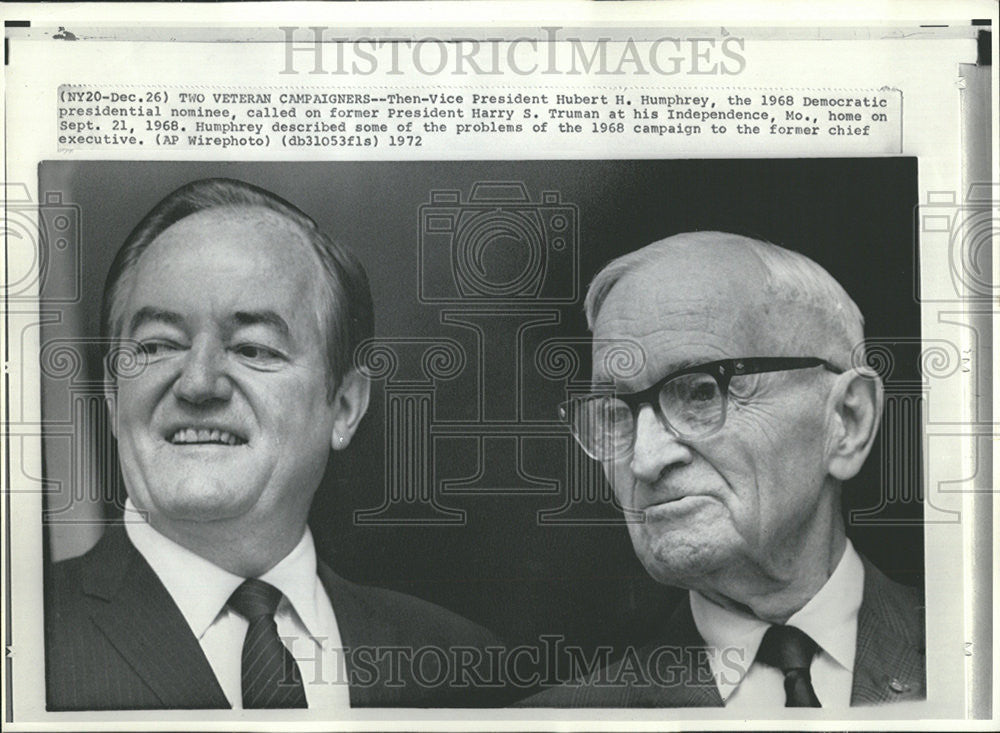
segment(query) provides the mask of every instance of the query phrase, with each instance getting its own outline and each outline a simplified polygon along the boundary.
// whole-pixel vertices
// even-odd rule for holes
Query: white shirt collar
[[[842,559],[828,580],[806,605],[790,617],[785,624],[798,628],[806,633],[828,654],[839,664],[848,670],[853,670],[856,650],[856,629],[858,613],[862,602],[864,582],[864,569],[861,559],[848,539]],[[855,633],[845,633],[849,629],[853,629]]]
[[[201,639],[205,632],[225,608],[228,599],[244,579],[221,568],[163,535],[145,521],[145,514],[137,510],[132,501],[127,499],[125,509],[125,528],[131,542],[143,556],[164,585],[197,638]],[[307,526],[301,539],[291,552],[260,578],[279,589],[283,594],[292,611],[296,613],[311,636],[321,633],[315,595],[319,586],[316,580],[316,553],[311,533]]]
[[[805,632],[837,663],[849,671],[853,670],[855,657],[857,618],[862,600],[864,580],[863,565],[851,542],[847,540],[843,556],[827,581],[806,605],[790,617],[786,623]],[[751,615],[725,608],[693,590],[689,595],[692,613],[697,629],[708,646],[721,696],[726,700],[739,684],[755,658],[763,636],[770,624]],[[713,655],[719,651],[736,649],[744,662],[743,675],[735,678],[733,664],[716,664]]]
[[[314,543],[310,530],[306,527],[299,543],[277,564],[259,578],[278,588],[299,618],[308,634],[314,638],[322,634],[318,613],[316,593],[323,591],[321,584],[317,582],[317,562]]]

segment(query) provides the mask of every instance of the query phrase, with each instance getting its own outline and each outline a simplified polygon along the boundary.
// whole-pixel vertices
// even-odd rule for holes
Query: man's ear
[[[880,424],[883,405],[883,389],[881,381],[877,375],[865,369],[853,369],[837,377],[836,385],[830,396],[832,426],[828,439],[828,471],[834,478],[844,481],[856,475],[870,452]]]
[[[333,433],[331,437],[331,445],[334,450],[339,450],[347,447],[360,422],[368,408],[370,393],[370,380],[355,369],[351,369],[343,377],[334,398],[334,405],[336,412]]]
[[[106,409],[108,410],[110,428],[113,435],[117,440],[118,423],[117,406],[117,382],[114,375],[114,369],[109,366],[108,359],[112,358],[109,354],[104,361],[104,374],[103,389]]]

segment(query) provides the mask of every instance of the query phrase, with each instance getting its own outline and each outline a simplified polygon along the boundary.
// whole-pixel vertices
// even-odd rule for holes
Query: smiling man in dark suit
[[[332,451],[346,448],[368,406],[369,381],[352,367],[353,350],[373,332],[372,303],[366,273],[354,255],[328,238],[303,212],[271,193],[239,181],[209,178],[178,189],[157,205],[130,234],[109,271],[102,312],[104,333],[118,344],[112,353],[134,359],[142,367],[125,375],[109,363],[108,401],[128,498],[124,525],[110,526],[93,551],[52,567],[46,586],[46,684],[49,710],[304,707],[333,710],[354,706],[429,706],[485,703],[462,675],[444,678],[438,671],[459,655],[480,654],[495,639],[475,624],[416,598],[347,582],[318,561],[306,517]]]
[[[921,594],[890,580],[857,553],[846,536],[841,509],[841,485],[858,472],[869,453],[879,425],[883,395],[880,380],[863,365],[863,318],[850,296],[824,269],[803,255],[763,242],[716,231],[671,236],[612,262],[596,276],[586,298],[586,311],[593,336],[594,394],[563,404],[562,415],[585,452],[601,463],[621,505],[630,513],[629,531],[638,558],[655,581],[688,589],[689,595],[646,647],[630,651],[617,666],[530,698],[525,705],[569,707],[721,706],[731,708],[842,707],[925,697],[924,626]]]

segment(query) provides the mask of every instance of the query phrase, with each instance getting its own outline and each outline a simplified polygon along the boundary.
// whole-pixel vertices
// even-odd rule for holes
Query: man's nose
[[[636,479],[649,484],[655,483],[668,468],[691,463],[692,455],[690,448],[678,440],[676,436],[665,428],[650,405],[642,405],[636,415],[635,440],[631,462],[631,470]]]
[[[205,341],[199,342],[195,341],[185,358],[180,374],[174,383],[174,393],[179,399],[194,404],[200,404],[215,400],[225,401],[231,398],[233,386],[227,371],[224,350],[218,345]]]

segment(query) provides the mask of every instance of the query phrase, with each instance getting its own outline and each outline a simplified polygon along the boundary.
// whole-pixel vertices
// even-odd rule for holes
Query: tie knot
[[[281,591],[269,584],[258,579],[247,579],[233,593],[228,601],[228,605],[249,621],[265,616],[273,616],[280,602],[282,595]]]
[[[791,626],[779,625],[772,625],[765,633],[756,657],[757,661],[779,669],[786,674],[793,670],[809,670],[812,659],[818,648],[816,642],[800,629]]]

